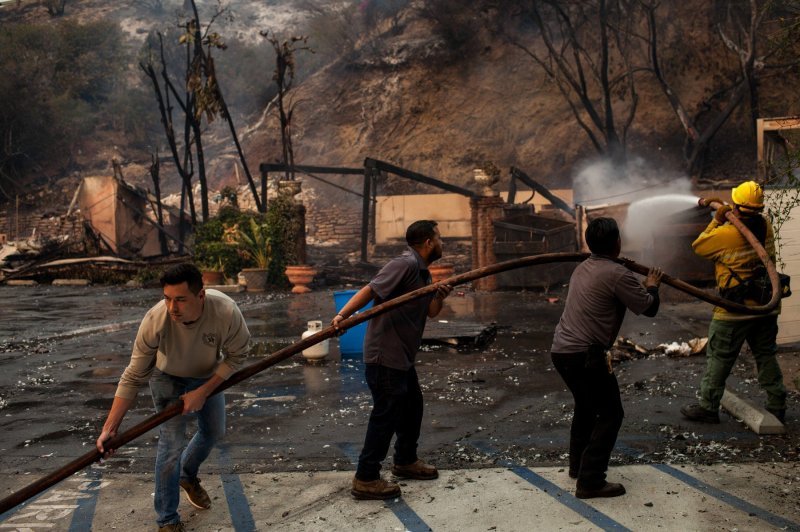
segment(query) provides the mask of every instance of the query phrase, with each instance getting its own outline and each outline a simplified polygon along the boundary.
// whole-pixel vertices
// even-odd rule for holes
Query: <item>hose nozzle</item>
[[[699,207],[710,207],[714,209],[718,208],[720,205],[724,205],[726,203],[722,199],[714,197],[708,198],[699,197],[698,202]]]

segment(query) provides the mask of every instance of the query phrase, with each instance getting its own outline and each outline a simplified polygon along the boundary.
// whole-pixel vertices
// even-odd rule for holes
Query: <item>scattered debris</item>
[[[657,349],[662,349],[667,356],[679,356],[684,357],[704,353],[709,338],[695,338],[685,342],[677,343],[676,341],[669,344],[660,344]]]
[[[663,343],[652,349],[648,349],[639,345],[627,338],[620,336],[609,351],[612,362],[617,363],[623,361],[654,356],[684,357],[704,353],[708,340],[707,338],[696,338],[692,339],[687,342],[680,342]]]
[[[443,345],[455,347],[461,349],[482,349],[489,345],[495,338],[497,333],[497,324],[484,325],[471,322],[452,322],[444,320],[435,321],[431,320],[426,326],[422,340],[423,345]]]

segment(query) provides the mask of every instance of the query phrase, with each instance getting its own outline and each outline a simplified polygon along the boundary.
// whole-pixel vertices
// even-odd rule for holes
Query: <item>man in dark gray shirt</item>
[[[621,241],[617,224],[612,218],[597,218],[590,222],[585,232],[586,241],[593,254],[576,268],[571,277],[564,311],[555,330],[551,354],[554,365],[572,393],[575,403],[570,436],[569,463],[569,476],[577,479],[576,498],[614,497],[622,495],[626,492],[622,484],[606,482],[606,470],[624,415],[617,380],[606,357],[606,350],[614,344],[627,308],[638,315],[655,316],[659,306],[658,288],[662,274],[660,269],[650,269],[643,286],[629,270],[613,260],[620,255]]]
[[[381,463],[387,454],[392,437],[396,434],[393,473],[397,477],[424,480],[436,479],[438,475],[436,468],[418,459],[416,451],[420,433],[423,411],[423,398],[414,364],[427,318],[438,316],[444,300],[453,288],[442,283],[435,293],[414,300],[370,320],[364,342],[364,358],[366,366],[366,380],[373,397],[373,407],[369,420],[364,444],[352,484],[351,494],[358,499],[386,499],[400,496],[400,488],[397,483],[384,480],[380,476]],[[403,254],[387,263],[370,283],[365,286],[349,300],[331,322],[334,327],[373,300],[377,305],[432,283],[428,266],[442,256],[442,241],[436,221],[422,220],[411,223],[406,232],[408,247]]]

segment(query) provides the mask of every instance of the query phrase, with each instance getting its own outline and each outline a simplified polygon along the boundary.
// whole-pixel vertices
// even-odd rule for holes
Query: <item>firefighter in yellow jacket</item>
[[[706,371],[701,381],[699,403],[681,407],[682,414],[690,420],[709,423],[719,423],[719,407],[727,379],[743,344],[746,340],[757,364],[758,382],[767,394],[766,408],[783,423],[785,418],[786,396],[782,373],[776,358],[779,308],[767,315],[753,315],[734,313],[719,307],[715,307],[708,334]],[[732,211],[763,245],[771,260],[775,261],[775,246],[773,230],[769,222],[762,214],[764,203],[762,188],[753,181],[747,181],[732,189],[733,206],[723,205],[717,209],[713,219],[692,245],[696,255],[714,261],[716,282],[721,291],[734,288],[741,282],[753,276],[754,268],[761,264],[757,254],[736,227],[726,221],[726,212]],[[722,201],[700,199],[700,205],[707,206],[710,201]],[[754,305],[759,303],[745,298],[744,303]]]

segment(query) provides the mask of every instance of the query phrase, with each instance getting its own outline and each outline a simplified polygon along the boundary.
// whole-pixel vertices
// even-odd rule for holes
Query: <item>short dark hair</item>
[[[615,250],[616,244],[620,236],[619,229],[617,223],[613,218],[605,217],[599,217],[590,221],[585,231],[585,239],[588,246],[592,253],[603,255],[611,255]]]
[[[406,235],[406,240],[409,246],[418,246],[422,244],[427,240],[435,237],[435,227],[439,224],[435,221],[431,220],[420,220],[414,222],[407,228]]]
[[[200,270],[193,264],[189,263],[182,263],[169,268],[164,272],[160,278],[160,283],[162,288],[166,285],[177,285],[186,282],[190,291],[194,294],[197,295],[203,287],[202,274]]]

